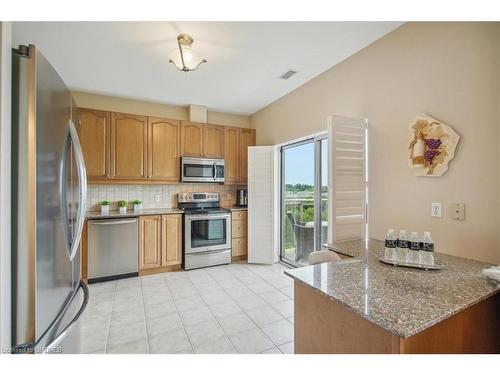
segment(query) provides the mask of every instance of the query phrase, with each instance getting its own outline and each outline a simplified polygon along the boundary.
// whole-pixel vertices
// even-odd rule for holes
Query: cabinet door
[[[153,216],[140,216],[140,232],[139,267],[141,270],[146,269],[160,267],[161,263],[161,216],[157,215]]]
[[[180,265],[182,262],[182,215],[162,215],[162,266]]]
[[[248,146],[255,146],[255,130],[251,129],[241,129],[240,134],[240,176],[239,174],[240,179],[239,181],[246,184],[248,177]]]
[[[179,181],[180,177],[180,121],[148,117],[148,175],[150,179],[173,181]]]
[[[232,127],[225,127],[225,145],[224,149],[225,161],[225,183],[230,184],[239,182],[239,156],[239,145],[240,129]]]
[[[212,158],[224,158],[224,127],[210,124],[204,124],[204,156]]]
[[[110,172],[110,112],[87,109],[78,109],[78,122],[77,127],[81,145],[84,156],[87,173],[88,180],[96,180],[109,178]]]
[[[147,172],[146,168],[147,158],[147,117],[135,115],[118,113],[111,113],[111,177],[115,179],[143,179],[147,178]]]
[[[199,157],[203,157],[204,151],[204,143],[203,124],[194,122],[182,121],[181,124],[181,155],[184,156]]]

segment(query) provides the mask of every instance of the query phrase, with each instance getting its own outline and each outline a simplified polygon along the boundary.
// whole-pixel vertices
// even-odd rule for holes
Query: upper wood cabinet
[[[78,109],[78,121],[77,128],[84,157],[86,166],[87,176],[90,181],[109,178],[110,174],[110,113],[105,111],[101,111],[89,109]]]
[[[161,264],[164,266],[180,265],[182,262],[182,215],[162,215],[162,259]]]
[[[240,137],[240,128],[232,127],[225,127],[224,156],[225,154],[225,183],[230,184],[239,182],[240,176],[239,172],[240,166],[240,151],[239,153],[240,145],[239,139]]]
[[[139,244],[139,268],[140,270],[159,267],[161,266],[161,254],[162,224],[160,215],[154,215],[150,216],[141,216],[139,220],[140,225]]]
[[[242,128],[240,131],[240,168],[239,172],[240,176],[239,182],[246,183],[248,179],[248,146],[255,146],[255,130],[251,129]]]
[[[200,157],[204,157],[204,127],[202,123],[193,122],[185,121],[181,121],[181,156]]]
[[[206,124],[203,126],[204,130],[204,156],[212,158],[224,158],[224,127],[217,125]]]
[[[147,170],[146,166],[147,160],[147,117],[135,115],[119,113],[111,113],[111,178],[118,179],[143,179],[147,178]]]
[[[181,134],[180,121],[148,117],[148,176],[150,179],[170,181],[174,182],[180,180],[180,144]]]

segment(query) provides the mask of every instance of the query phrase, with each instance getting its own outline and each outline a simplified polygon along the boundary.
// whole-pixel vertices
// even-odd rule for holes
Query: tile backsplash
[[[220,192],[221,206],[231,206],[235,204],[236,200],[236,189],[247,188],[245,186],[210,184],[193,184],[148,185],[122,185],[100,184],[88,184],[87,205],[89,211],[100,211],[100,201],[107,200],[111,202],[110,210],[117,210],[116,201],[123,200],[129,202],[136,199],[143,201],[143,209],[162,208],[173,208],[177,207],[177,194],[185,192]],[[129,209],[133,205],[129,203]]]

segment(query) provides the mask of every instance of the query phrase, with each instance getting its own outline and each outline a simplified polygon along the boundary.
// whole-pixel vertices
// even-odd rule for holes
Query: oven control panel
[[[178,196],[178,202],[183,203],[192,202],[196,203],[197,202],[203,203],[201,202],[219,202],[219,193],[215,192],[207,193],[192,192],[194,193],[179,193]]]

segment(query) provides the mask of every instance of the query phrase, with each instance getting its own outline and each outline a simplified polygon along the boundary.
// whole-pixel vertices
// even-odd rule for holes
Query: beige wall
[[[500,23],[410,23],[404,25],[291,93],[251,116],[251,123],[256,128],[258,145],[272,145],[326,129],[326,117],[331,114],[369,118],[370,223],[369,230],[371,237],[382,238],[389,227],[420,231],[431,230],[438,251],[495,263],[500,262],[499,232],[499,205],[500,47]],[[423,111],[451,125],[461,136],[455,159],[451,162],[449,172],[438,178],[414,177],[407,166],[408,127],[413,117]],[[449,205],[453,202],[464,202],[466,206],[466,221],[451,221]],[[441,202],[443,206],[443,218],[430,218],[431,202]]]
[[[172,106],[163,104],[130,99],[126,98],[102,95],[76,91],[72,91],[73,95],[76,102],[77,106],[82,107],[103,110],[153,116],[181,120],[188,120],[188,107]],[[229,126],[246,127],[250,127],[250,121],[248,116],[238,115],[212,111],[208,111],[207,117],[209,123]]]

